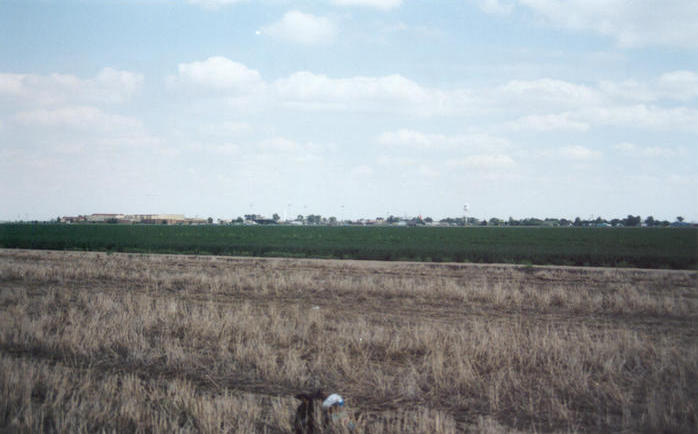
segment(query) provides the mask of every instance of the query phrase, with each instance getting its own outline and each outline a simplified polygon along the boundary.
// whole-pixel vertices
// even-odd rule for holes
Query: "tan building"
[[[117,220],[125,218],[123,214],[103,214],[92,214],[86,217],[88,222],[103,222],[101,223]]]
[[[188,218],[181,214],[126,214],[96,213],[85,217],[85,221],[96,223],[111,223],[113,222],[125,224],[141,223],[148,224],[204,224],[208,221],[204,219],[198,219]],[[70,217],[71,221],[76,221],[75,218]]]

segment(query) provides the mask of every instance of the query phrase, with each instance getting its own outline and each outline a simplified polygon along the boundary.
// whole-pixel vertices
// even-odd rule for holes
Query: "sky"
[[[465,203],[470,215],[481,218],[653,216],[660,219],[698,221],[698,6],[696,0],[147,0],[0,0],[0,220],[40,220],[89,213],[175,213],[195,217],[232,218],[251,213],[292,217],[311,214],[349,218],[422,215],[436,218],[462,216]]]

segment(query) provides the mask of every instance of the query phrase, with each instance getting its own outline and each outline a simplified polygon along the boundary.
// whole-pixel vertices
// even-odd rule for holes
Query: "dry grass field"
[[[698,283],[697,272],[652,270],[238,258],[0,250],[0,431],[35,432],[291,432],[297,393],[320,389],[344,395],[358,432],[446,433],[455,432],[698,432]]]

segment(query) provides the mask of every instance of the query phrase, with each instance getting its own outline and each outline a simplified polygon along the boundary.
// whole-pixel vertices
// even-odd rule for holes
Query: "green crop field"
[[[493,227],[445,228],[413,227],[378,227],[204,226],[130,225],[88,224],[76,225],[42,224],[1,224],[0,229],[0,247],[13,248],[229,255],[386,260],[397,260],[540,264],[695,269],[698,263],[698,228],[560,228]]]

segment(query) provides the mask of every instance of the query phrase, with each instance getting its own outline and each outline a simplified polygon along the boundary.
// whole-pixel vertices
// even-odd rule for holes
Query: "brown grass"
[[[296,393],[322,388],[344,395],[359,432],[648,431],[695,432],[698,427],[698,329],[698,295],[695,272],[360,262],[14,251],[0,250],[0,429],[71,431],[290,432]]]

